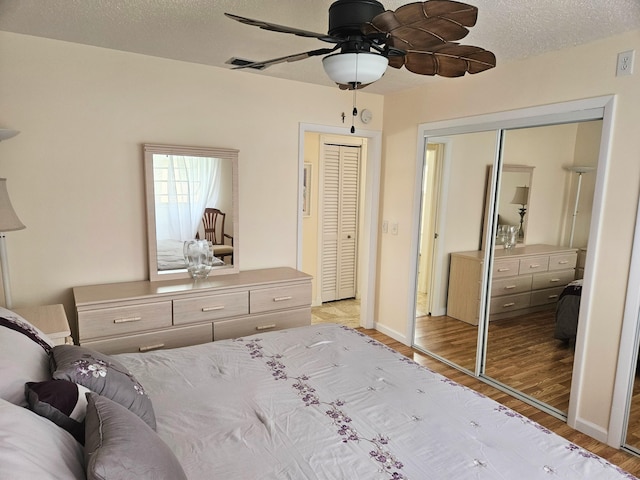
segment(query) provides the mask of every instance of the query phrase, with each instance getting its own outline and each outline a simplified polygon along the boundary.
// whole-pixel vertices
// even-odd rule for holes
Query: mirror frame
[[[524,233],[522,239],[516,243],[515,248],[522,247],[527,245],[528,221],[533,190],[532,186],[534,169],[536,167],[525,165],[507,164],[502,164],[500,179],[498,194],[499,195],[502,189],[502,178],[505,173],[524,173],[529,175],[529,202],[527,206],[526,214],[523,223],[523,227]],[[485,243],[487,238],[486,229],[489,224],[489,216],[490,191],[493,172],[493,165],[487,165],[487,178],[485,190],[485,204],[482,234],[482,246],[481,250],[485,249]],[[498,203],[496,199],[496,215],[499,214]],[[503,246],[496,244],[493,248],[503,248]]]
[[[191,275],[184,269],[167,271],[167,273],[162,273],[158,270],[157,253],[156,219],[153,162],[153,154],[180,155],[203,157],[212,157],[231,161],[232,167],[232,202],[233,208],[230,216],[233,223],[233,237],[234,257],[233,265],[215,267],[211,268],[210,276],[239,273],[239,255],[240,251],[238,201],[238,150],[222,148],[185,146],[154,144],[143,144],[147,219],[147,229],[149,276],[150,281],[185,279],[192,279]]]

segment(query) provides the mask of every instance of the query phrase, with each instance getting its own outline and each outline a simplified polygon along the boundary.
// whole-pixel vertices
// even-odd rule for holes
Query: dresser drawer
[[[536,275],[533,276],[533,290],[555,287],[563,287],[575,279],[575,271],[573,270],[567,270],[553,271]]]
[[[84,340],[101,337],[106,337],[169,327],[172,323],[172,310],[171,301],[163,301],[165,302],[150,303],[132,306],[107,308],[83,312],[78,312],[78,328],[80,344]]]
[[[502,258],[496,260],[493,265],[493,273],[492,271],[493,278],[512,276],[518,275],[519,271],[519,261],[516,257],[515,259],[508,258],[504,259]]]
[[[529,307],[531,294],[528,292],[526,293],[497,297],[491,299],[490,306],[490,314],[493,315]]]
[[[564,288],[565,287],[559,287],[536,291],[531,293],[531,305],[536,306],[550,304],[555,304],[557,301]]]
[[[174,300],[173,305],[174,312],[173,323],[177,325],[201,322],[233,317],[249,314],[249,291],[235,293],[214,295],[185,299],[180,299]]]
[[[519,293],[531,290],[532,280],[532,275],[522,275],[520,276],[504,278],[499,278],[492,281],[491,292],[492,297]]]
[[[249,310],[252,314],[311,305],[311,283],[294,285],[251,290],[249,294]]]
[[[251,335],[258,333],[302,326],[310,325],[311,321],[311,309],[308,307],[288,311],[271,313],[252,316],[247,318],[215,322],[213,328],[214,340],[218,340],[241,337]]]
[[[519,274],[527,274],[531,273],[544,272],[548,270],[549,264],[549,256],[545,255],[546,256],[540,256],[524,258],[520,260],[519,265]]]
[[[175,328],[156,332],[131,335],[125,337],[100,340],[89,342],[81,342],[81,345],[106,354],[112,354],[134,352],[144,352],[162,349],[176,348],[191,345],[209,342],[213,340],[212,323],[206,324]]]
[[[577,253],[568,253],[566,254],[551,255],[549,258],[549,271],[555,270],[572,269],[576,267],[577,261]]]

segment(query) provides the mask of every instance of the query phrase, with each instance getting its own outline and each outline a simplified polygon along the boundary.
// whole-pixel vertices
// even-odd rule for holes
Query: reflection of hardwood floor
[[[600,456],[636,476],[640,476],[640,458],[620,450],[613,448],[571,428],[564,422],[546,413],[461,371],[446,365],[427,355],[421,353],[374,330],[367,330],[359,328],[360,331],[385,344],[420,364],[429,368],[459,383],[475,390],[493,399],[527,417],[560,435],[572,442]]]
[[[628,431],[626,439],[627,444],[634,447],[638,450],[640,450],[640,372],[639,374],[640,369],[636,369],[636,377],[634,383],[629,418]]]
[[[486,375],[564,412],[568,409],[574,349],[553,338],[554,320],[554,311],[545,311],[513,318],[493,321],[489,323],[487,350]],[[415,344],[439,355],[469,370],[474,371],[478,328],[450,317],[421,317],[417,319]]]

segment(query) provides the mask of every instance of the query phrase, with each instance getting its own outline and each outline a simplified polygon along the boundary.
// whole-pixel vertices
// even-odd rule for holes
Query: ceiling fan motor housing
[[[329,7],[329,26],[328,35],[343,38],[347,37],[351,34],[360,34],[362,25],[370,21],[376,16],[384,12],[385,8],[381,3],[375,0],[338,0]]]

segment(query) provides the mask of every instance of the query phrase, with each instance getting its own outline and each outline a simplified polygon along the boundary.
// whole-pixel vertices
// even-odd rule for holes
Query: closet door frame
[[[636,367],[638,360],[638,351],[640,347],[640,200],[639,198],[636,223],[625,306],[620,346],[612,406],[609,432],[607,443],[616,448],[622,447],[637,454],[637,448],[630,448],[626,443],[629,416],[631,407],[632,395],[635,378]]]
[[[589,236],[594,248],[589,248],[587,254],[587,265],[593,264],[599,241],[604,192],[612,131],[615,96],[610,95],[586,99],[463,118],[441,121],[419,125],[416,155],[416,171],[421,172],[427,143],[430,138],[494,130],[500,135],[503,130],[601,119],[603,123],[594,197],[594,205]],[[591,288],[594,272],[586,270],[583,291],[583,301],[586,305],[581,309],[577,337],[569,407],[567,418],[568,425],[603,442],[607,441],[606,433],[592,427],[590,423],[581,420],[578,414],[578,403],[585,374],[584,363],[584,348],[587,330],[590,319]],[[487,301],[494,240],[492,233],[495,229],[495,197],[498,186],[497,171],[501,168],[500,147],[498,147],[494,164],[492,181],[489,196],[492,200],[489,206],[489,224],[485,231],[485,252],[483,266],[483,282],[481,286],[480,320],[478,332],[478,345],[475,375],[479,377],[483,369],[489,306]],[[417,257],[419,234],[422,175],[417,175],[414,187],[413,221],[410,251],[415,253],[409,273],[412,287],[408,300],[410,304],[407,328],[415,345],[415,313],[417,266]],[[526,398],[520,398],[525,402],[532,403]],[[482,377],[483,381],[491,382],[486,377]],[[501,385],[495,384],[497,388],[504,389]],[[507,392],[515,396],[513,391]]]

